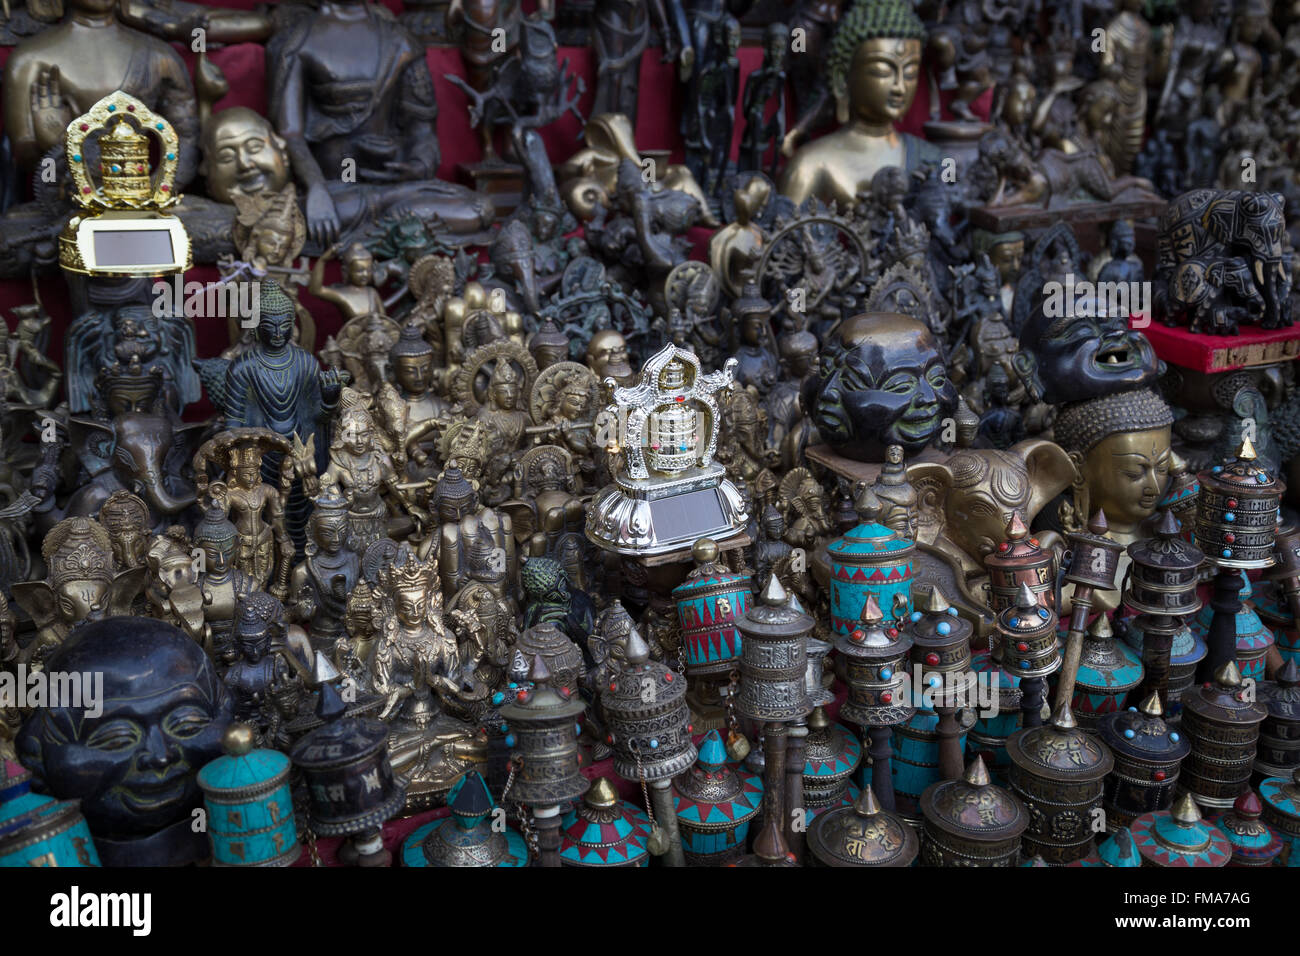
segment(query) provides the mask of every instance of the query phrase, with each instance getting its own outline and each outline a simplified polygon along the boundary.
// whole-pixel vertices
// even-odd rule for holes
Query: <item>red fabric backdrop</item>
[[[441,148],[440,178],[457,181],[457,165],[481,159],[478,137],[470,126],[465,95],[445,79],[445,74],[466,75],[458,49],[435,45],[426,51],[439,105],[438,131]],[[640,98],[636,129],[637,145],[643,149],[669,149],[675,162],[682,161],[683,148],[678,126],[683,91],[671,65],[662,62],[660,49],[650,49],[643,55],[640,68]],[[264,113],[266,105],[265,56],[262,45],[248,42],[210,51],[209,58],[224,71],[230,85],[230,93],[215,105],[214,111],[242,105]],[[55,321],[50,355],[62,363],[62,333],[70,318],[68,296],[61,276],[49,276],[40,281],[41,300]],[[551,159],[559,163],[581,148],[581,125],[573,115],[567,114],[541,133]],[[591,48],[563,46],[558,53],[585,82],[587,90],[578,104],[585,116],[590,110],[595,88],[595,57]],[[341,319],[335,308],[303,292],[300,298],[316,317],[319,343],[339,328]],[[199,356],[214,356],[227,344],[224,322],[203,323],[196,331]],[[32,301],[31,285],[27,280],[0,280],[0,308],[9,322],[8,312],[15,306]],[[899,128],[918,135],[929,114],[928,84],[922,83],[912,108]],[[742,82],[738,88],[737,108],[743,91],[743,79],[762,63],[762,49],[747,45],[739,53]],[[213,281],[218,277],[214,267],[196,267],[186,274],[186,281]],[[744,122],[736,122],[731,155],[736,157]],[[245,8],[255,6],[253,0],[225,0],[222,6]],[[327,282],[338,281],[338,264],[330,263],[326,275]],[[196,55],[180,44],[175,45],[193,67]],[[708,233],[696,231],[698,257]],[[192,415],[205,415],[207,402],[190,410]],[[385,5],[400,11],[400,0],[385,0]],[[8,58],[10,48],[1,48],[0,65]],[[978,104],[986,110],[989,96]],[[536,4],[525,0],[525,10]]]

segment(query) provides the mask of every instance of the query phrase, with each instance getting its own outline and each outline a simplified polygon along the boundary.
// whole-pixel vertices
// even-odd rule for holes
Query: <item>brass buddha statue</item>
[[[60,23],[21,42],[5,63],[3,82],[4,128],[12,146],[14,163],[26,176],[54,146],[61,148],[70,122],[88,112],[100,100],[120,89],[130,94],[171,123],[180,140],[175,189],[186,187],[196,170],[199,117],[194,87],[184,60],[169,44],[125,25],[117,17],[118,0],[65,0],[66,14]]]
[[[921,73],[922,50],[926,36],[925,26],[906,0],[879,0],[855,5],[841,19],[831,45],[827,67],[840,129],[799,149],[791,159],[781,182],[781,192],[798,204],[813,196],[827,202],[836,201],[841,208],[853,203],[860,192],[869,191],[873,176],[888,165],[913,170],[926,160],[938,160],[938,150],[918,138],[895,130],[893,125],[905,116],[913,101]]]
[[[353,180],[346,182],[337,174],[323,178],[324,199],[308,191],[298,195],[308,221],[308,232],[314,248],[323,252],[334,241],[345,244],[362,237],[374,221],[392,212],[408,210],[423,219],[437,219],[453,233],[476,233],[491,223],[494,214],[490,200],[455,185],[431,179],[381,184]],[[250,109],[235,106],[215,113],[203,126],[201,172],[205,177],[209,196],[218,203],[234,204],[237,196],[257,197],[277,194],[293,183],[300,162],[292,156],[285,138],[278,135],[269,120]],[[321,216],[331,215],[329,228],[320,225]],[[310,186],[309,176],[300,172],[300,179]],[[312,214],[316,214],[317,229],[312,230]],[[327,199],[330,208],[321,210]]]

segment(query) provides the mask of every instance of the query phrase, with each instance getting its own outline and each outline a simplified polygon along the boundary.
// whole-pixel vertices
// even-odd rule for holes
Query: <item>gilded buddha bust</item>
[[[813,195],[825,202],[834,200],[842,207],[852,203],[860,192],[869,191],[872,178],[880,169],[891,165],[912,171],[928,158],[937,161],[938,151],[917,137],[894,130],[894,124],[903,118],[911,106],[921,74],[922,51],[926,35],[924,24],[905,0],[882,0],[856,4],[841,20],[829,50],[828,69],[840,129],[800,148],[793,156],[782,179],[781,192],[799,204]]]

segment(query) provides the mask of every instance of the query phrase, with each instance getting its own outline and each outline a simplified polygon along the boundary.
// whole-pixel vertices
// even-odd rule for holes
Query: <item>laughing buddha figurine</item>
[[[799,205],[813,195],[825,202],[836,201],[841,209],[852,203],[860,192],[869,190],[874,174],[888,165],[912,171],[927,161],[938,162],[939,150],[914,136],[896,131],[893,125],[906,115],[916,94],[926,33],[924,25],[906,0],[874,0],[856,4],[841,20],[829,50],[828,71],[840,129],[800,148],[792,157],[781,184],[781,192]]]

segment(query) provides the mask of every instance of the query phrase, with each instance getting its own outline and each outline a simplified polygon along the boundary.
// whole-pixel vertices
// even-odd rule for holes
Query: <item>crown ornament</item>
[[[56,588],[73,581],[88,580],[111,582],[113,578],[113,560],[110,535],[99,523],[87,517],[72,517],[59,522],[47,535],[42,546],[42,554],[49,569],[49,583]]]

